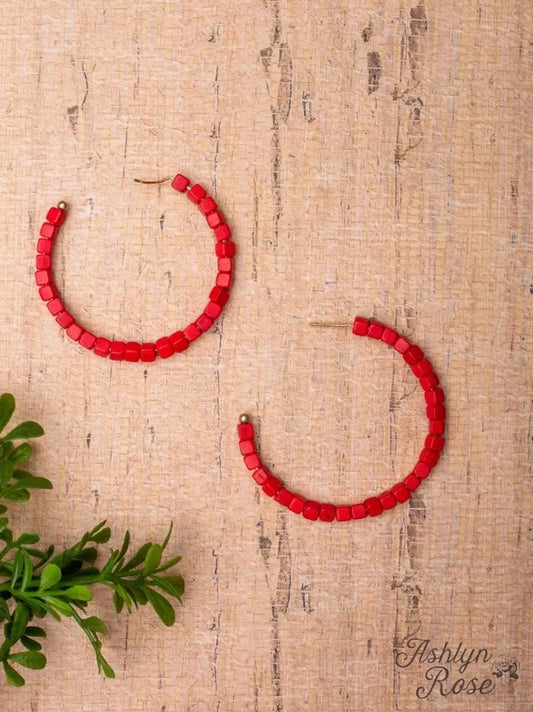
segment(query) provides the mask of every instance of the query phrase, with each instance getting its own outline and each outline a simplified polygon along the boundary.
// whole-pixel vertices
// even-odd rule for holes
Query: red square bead
[[[431,468],[435,466],[438,463],[440,456],[439,452],[437,452],[426,447],[422,451],[419,457],[419,461],[426,464]]]
[[[443,450],[445,443],[445,439],[438,435],[428,434],[425,440],[425,447],[438,453],[439,453]]]
[[[425,399],[427,405],[437,405],[442,404],[445,400],[445,395],[443,390],[439,388],[425,392]]]
[[[214,228],[214,233],[217,240],[222,241],[231,239],[232,233],[230,227],[226,224],[221,224]]]
[[[264,492],[267,496],[272,497],[283,487],[283,483],[277,478],[273,475],[269,475],[263,484],[262,488]]]
[[[244,462],[246,466],[249,470],[253,470],[257,468],[261,467],[261,461],[257,453],[253,453],[244,457]]]
[[[240,440],[250,440],[254,438],[254,429],[252,423],[239,423],[237,427],[238,432],[238,436]]]
[[[72,315],[66,311],[62,311],[56,318],[56,322],[63,328],[67,328],[74,323],[74,319]]]
[[[255,454],[256,450],[254,442],[251,440],[241,440],[239,443],[239,447],[241,455],[245,456],[251,454]]]
[[[229,293],[224,289],[220,287],[215,286],[211,291],[209,295],[210,301],[215,303],[222,307],[226,304],[229,298]]]
[[[129,362],[138,362],[140,358],[140,351],[141,345],[137,342],[128,342],[125,344],[124,359]]]
[[[206,308],[205,307],[204,313],[211,318],[214,319],[218,318],[222,311],[222,306],[213,302],[209,302]]]
[[[427,391],[436,388],[439,384],[439,379],[433,370],[432,372],[420,378],[419,382],[423,390]]]
[[[195,323],[202,332],[206,332],[213,326],[214,320],[209,315],[204,312],[196,321]]]
[[[356,317],[353,324],[352,332],[354,335],[367,336],[370,323],[368,319],[361,317]]]
[[[425,479],[429,475],[431,468],[427,463],[423,462],[418,462],[415,467],[413,471],[414,475],[421,479]]]
[[[352,519],[352,515],[351,506],[336,506],[336,517],[338,521],[348,521]]]
[[[327,503],[320,504],[319,517],[320,520],[326,522],[332,522],[335,518],[336,512],[336,508],[334,505]]]
[[[51,314],[55,316],[59,314],[65,310],[64,306],[62,302],[59,298],[55,298],[48,302],[47,307]]]
[[[207,216],[210,212],[211,213],[217,209],[217,205],[214,199],[209,196],[207,196],[199,201],[199,208],[202,213]]]
[[[391,488],[391,492],[399,503],[402,503],[408,500],[410,496],[410,492],[408,488],[402,483],[398,483]]]
[[[432,365],[428,359],[424,358],[412,366],[412,371],[414,375],[418,378],[420,378],[425,376],[432,372]]]
[[[194,323],[190,323],[184,330],[184,335],[187,340],[191,343],[200,337],[202,333],[201,329]]]
[[[287,488],[282,487],[275,495],[275,500],[283,506],[288,507],[291,502],[293,498],[293,493],[286,489]]]
[[[43,301],[47,301],[54,298],[58,296],[58,292],[56,287],[51,284],[41,287],[39,290],[39,295]]]
[[[233,277],[231,273],[219,272],[216,279],[216,286],[227,289],[231,286]]]
[[[38,286],[45,286],[51,283],[52,277],[50,270],[40,270],[35,273],[35,281]]]
[[[222,213],[216,209],[215,211],[206,216],[207,224],[213,229],[217,228],[224,223],[224,219]]]
[[[383,507],[380,501],[377,497],[372,497],[365,500],[364,503],[368,513],[371,517],[377,516],[382,513]]]
[[[188,190],[187,196],[193,203],[198,204],[207,194],[205,189],[199,184],[195,184]]]
[[[300,514],[304,508],[305,502],[304,498],[300,496],[295,494],[292,499],[288,507],[289,510],[296,514]]]
[[[56,235],[59,227],[48,222],[44,222],[40,229],[40,236],[47,239],[53,239]]]
[[[403,480],[403,484],[405,485],[407,489],[411,491],[415,491],[419,486],[421,482],[420,478],[413,473],[411,473]]]
[[[225,241],[218,241],[215,245],[215,253],[217,257],[233,257],[236,252],[236,246],[234,242],[230,240]]]
[[[109,359],[116,361],[120,361],[124,360],[125,356],[125,350],[126,346],[125,342],[119,341],[112,341],[110,348]]]
[[[51,239],[46,239],[42,238],[37,241],[37,252],[44,254],[51,254],[53,247],[53,243]]]
[[[393,348],[401,354],[403,354],[409,349],[411,345],[409,341],[408,341],[403,337],[399,336],[395,343],[394,342]]]
[[[94,353],[98,356],[102,356],[102,358],[105,358],[109,352],[109,350],[111,347],[111,342],[109,339],[105,339],[101,336],[99,336],[94,343]]]
[[[182,331],[177,331],[170,335],[169,339],[176,354],[182,352],[188,348],[190,343]]]
[[[427,416],[429,420],[444,420],[446,416],[445,406],[441,404],[437,405],[431,405],[427,406],[426,411]]]
[[[411,366],[420,361],[423,357],[423,352],[417,345],[412,345],[407,349],[403,355],[405,362]]]
[[[303,511],[303,515],[306,519],[313,520],[317,520],[319,515],[320,509],[320,505],[318,502],[307,500],[304,504]]]
[[[435,435],[439,435],[445,432],[445,424],[443,420],[435,420],[430,422],[429,433]]]
[[[89,350],[91,350],[94,346],[96,341],[96,337],[90,332],[84,331],[79,340],[80,345]]]
[[[363,503],[359,503],[351,506],[352,518],[355,519],[361,519],[367,517],[368,513],[367,509]]]
[[[381,339],[386,343],[392,347],[398,338],[398,335],[396,331],[388,327],[384,329]]]
[[[258,485],[262,486],[266,481],[271,474],[271,473],[267,468],[262,466],[256,470],[252,473],[252,477]]]
[[[181,174],[177,174],[174,178],[171,184],[172,188],[182,193],[185,192],[190,182],[188,178]]]
[[[75,341],[79,340],[83,332],[83,328],[77,323],[73,323],[66,331],[68,337]]]
[[[46,218],[48,222],[58,226],[64,223],[66,216],[66,211],[61,208],[53,206],[49,209]]]
[[[377,496],[384,510],[390,509],[396,506],[397,502],[396,498],[391,491],[387,491]]]
[[[156,347],[154,343],[142,343],[140,346],[140,361],[145,362],[151,362],[155,361],[156,357]]]
[[[381,339],[385,328],[383,325],[377,322],[370,322],[368,329],[368,336],[375,339]]]
[[[36,257],[36,270],[49,270],[51,267],[51,256],[48,254],[38,254]]]
[[[232,259],[228,257],[223,257],[218,259],[218,271],[221,272],[225,272],[229,273],[232,272]]]
[[[174,349],[170,340],[168,337],[162,337],[156,341],[156,346],[157,352],[160,357],[165,359],[168,358],[174,354]]]

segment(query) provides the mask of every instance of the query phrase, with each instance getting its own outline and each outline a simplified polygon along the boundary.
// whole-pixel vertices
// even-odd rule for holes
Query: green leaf
[[[12,489],[10,486],[3,494],[4,498],[14,502],[27,502],[30,498],[30,493],[25,489]]]
[[[123,609],[124,605],[124,599],[119,596],[116,590],[114,592],[113,598],[115,609],[118,614],[120,614]]]
[[[40,584],[39,588],[44,591],[56,585],[60,581],[62,576],[61,570],[56,564],[48,563],[43,569],[40,576]]]
[[[27,626],[25,633],[29,636],[46,638],[47,636],[46,631],[43,629],[39,627],[35,626]]]
[[[173,529],[173,522],[171,521],[167,534],[162,544],[162,550],[165,550],[169,542]]]
[[[172,626],[175,621],[175,613],[172,606],[162,595],[147,587],[145,591],[148,599],[161,621],[167,626]]]
[[[29,614],[28,610],[24,604],[19,602],[16,607],[13,615],[9,639],[12,643],[17,642],[24,633],[29,620]]]
[[[111,535],[111,531],[109,527],[105,527],[107,528],[102,529],[97,533],[92,536],[93,541],[100,544],[108,542]]]
[[[46,489],[48,490],[53,488],[52,483],[48,479],[31,475],[28,472],[27,476],[22,477],[18,478],[16,482],[10,486],[9,490],[15,490],[20,488],[41,489]]]
[[[76,560],[89,563],[93,563],[97,557],[97,547],[86,547],[80,552],[76,556]]]
[[[92,600],[92,593],[86,586],[82,585],[75,585],[68,588],[62,592],[62,595],[72,600],[79,601],[88,601]]]
[[[6,435],[3,439],[5,441],[10,441],[31,438],[36,438],[42,436],[44,432],[43,428],[37,423],[33,421],[25,421],[17,426]]]
[[[32,652],[24,652],[12,654],[9,656],[10,660],[26,668],[38,670],[43,669],[46,665],[46,657],[42,653],[30,651]]]
[[[6,677],[8,683],[13,686],[18,687],[24,686],[25,682],[24,678],[13,668],[4,660],[3,662],[3,666]]]
[[[115,673],[113,669],[102,656],[98,657],[99,668],[104,672],[105,677],[113,679],[115,677]]]
[[[182,556],[177,556],[167,561],[161,566],[158,569],[158,573],[170,569],[182,560]]]
[[[52,596],[44,596],[43,600],[50,605],[49,606],[58,611],[65,616],[69,617],[73,616],[73,611],[70,605],[65,601],[59,598]]]
[[[29,555],[25,549],[23,549],[22,552],[24,559],[23,566],[23,570],[21,583],[20,590],[25,591],[31,582],[33,575],[33,565],[31,559]]]
[[[184,581],[182,577],[175,575],[169,575],[161,577],[153,577],[156,578],[158,582],[166,582],[162,585],[167,587],[166,590],[170,593],[177,598],[182,598],[184,591]]]
[[[144,561],[146,554],[152,545],[151,542],[147,542],[147,543],[140,547],[138,551],[131,558],[122,569],[122,571],[127,571],[135,568],[136,566]]]
[[[0,540],[4,541],[5,543],[9,545],[11,544],[13,540],[12,531],[8,528],[4,528],[0,533]]]
[[[148,550],[145,558],[143,572],[146,575],[156,571],[161,561],[162,555],[162,547],[158,544],[152,544]]]
[[[7,424],[11,418],[15,409],[15,401],[14,396],[8,393],[5,393],[0,396],[0,433]]]
[[[42,649],[42,645],[38,642],[24,635],[20,640],[21,644],[26,648],[31,651],[39,651]]]
[[[7,507],[3,506],[5,505],[0,504],[0,514],[3,514],[7,511]]]
[[[40,541],[39,535],[31,533],[24,533],[20,535],[16,541],[17,544],[20,545],[34,544]]]
[[[22,551],[19,550],[15,555],[13,561],[13,566],[11,580],[11,587],[15,587],[17,581],[22,571],[24,562],[23,557]]]
[[[30,459],[33,451],[32,446],[28,443],[22,443],[17,447],[9,454],[8,459],[13,462],[24,462]]]
[[[0,531],[6,528],[8,524],[9,523],[7,518],[0,518]]]
[[[13,475],[15,468],[15,463],[8,461],[0,461],[0,489],[6,486]]]
[[[107,628],[104,622],[100,618],[95,616],[92,616],[87,618],[83,619],[81,624],[84,629],[89,630],[95,633],[107,634]]]

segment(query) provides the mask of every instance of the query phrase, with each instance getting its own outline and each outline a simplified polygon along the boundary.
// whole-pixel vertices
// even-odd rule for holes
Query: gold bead
[[[60,201],[57,206],[59,209],[66,210],[68,209],[68,204],[64,201]]]
[[[249,422],[249,418],[247,414],[241,414],[239,418],[240,423],[247,423]]]

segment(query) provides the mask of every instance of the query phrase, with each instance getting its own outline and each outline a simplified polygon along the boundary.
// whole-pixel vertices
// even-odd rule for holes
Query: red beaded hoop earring
[[[439,460],[445,441],[443,437],[446,413],[444,404],[445,396],[430,362],[419,347],[411,343],[394,330],[374,321],[357,316],[352,327],[353,334],[380,340],[392,347],[401,354],[418,380],[424,392],[427,406],[426,411],[429,423],[429,431],[416,465],[409,475],[390,489],[356,504],[350,505],[337,505],[309,500],[292,492],[264,466],[256,449],[254,438],[254,429],[247,415],[242,415],[238,426],[239,446],[246,466],[252,473],[253,478],[267,496],[272,497],[280,504],[296,514],[302,513],[306,519],[330,522],[334,520],[345,521],[379,515],[384,511],[408,500],[412,492],[416,490]]]
[[[208,225],[213,229],[216,240],[215,253],[218,260],[218,272],[215,285],[209,295],[209,301],[201,315],[184,329],[160,338],[153,343],[114,341],[93,334],[78,323],[65,307],[54,282],[52,271],[52,254],[55,238],[67,215],[67,205],[63,200],[55,207],[51,207],[41,228],[37,248],[35,280],[39,290],[39,294],[58,323],[72,340],[101,357],[108,357],[115,361],[148,362],[154,361],[156,357],[167,358],[188,348],[190,344],[211,328],[214,322],[220,315],[230,296],[229,291],[232,281],[233,260],[236,250],[235,244],[231,239],[232,233],[215,201],[200,184],[191,185],[188,178],[178,173],[170,183],[174,189],[187,195],[205,217]],[[160,183],[171,179],[166,178],[161,181],[135,181],[143,183]]]

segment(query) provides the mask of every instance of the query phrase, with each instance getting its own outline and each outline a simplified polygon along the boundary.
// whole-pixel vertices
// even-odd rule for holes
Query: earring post
[[[145,184],[160,184],[172,179],[172,176],[168,176],[164,178],[156,180],[147,180],[135,178],[133,180],[138,183]]]
[[[354,323],[344,322],[316,322],[312,321],[314,322],[309,322],[309,325],[313,327],[326,328],[352,328]]]

